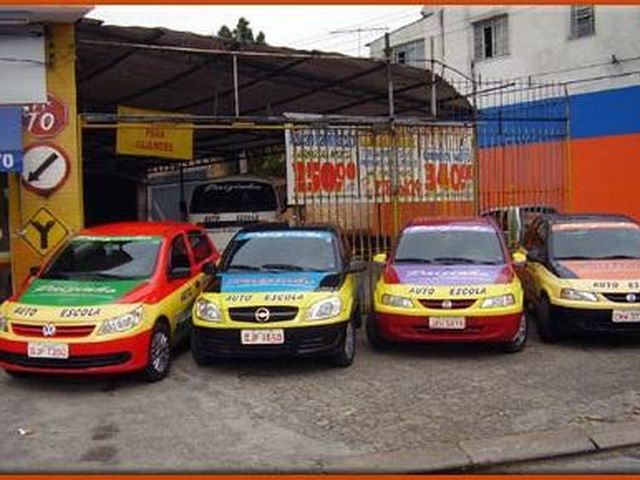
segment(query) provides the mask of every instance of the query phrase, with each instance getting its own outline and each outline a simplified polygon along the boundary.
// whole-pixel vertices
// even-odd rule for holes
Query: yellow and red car
[[[107,225],[84,230],[69,241],[25,286],[21,291],[0,306],[0,366],[11,374],[34,372],[58,374],[85,374],[141,371],[150,382],[166,377],[171,364],[171,347],[189,334],[191,308],[195,299],[211,278],[202,272],[204,266],[217,260],[219,255],[203,229],[189,224],[132,222]]]
[[[625,216],[596,214],[598,215],[548,215],[537,218],[528,230],[523,243],[522,251],[527,257],[526,267],[520,273],[525,288],[527,305],[536,313],[537,326],[543,341],[554,342],[571,333],[602,334],[640,334],[640,225]]]
[[[393,342],[478,342],[498,344],[507,352],[516,352],[524,347],[527,336],[527,324],[523,309],[523,291],[501,233],[495,223],[489,219],[476,217],[452,219],[416,219],[403,229],[396,246],[389,257],[384,254],[375,255],[374,261],[384,264],[384,270],[376,285],[373,314],[367,322],[367,337],[374,348],[383,349]],[[516,253],[515,260],[522,261],[522,257]]]
[[[191,350],[197,364],[204,364],[221,357],[305,356],[310,355],[327,357],[334,365],[345,367],[352,363],[355,355],[355,329],[360,325],[360,312],[355,274],[365,268],[363,263],[350,261],[349,251],[338,230],[328,226],[309,226],[299,227],[273,224],[245,228],[234,236],[224,253],[214,280],[211,285],[197,300],[194,306]]]

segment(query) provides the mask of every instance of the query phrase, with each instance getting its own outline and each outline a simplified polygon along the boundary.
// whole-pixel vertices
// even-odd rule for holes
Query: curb
[[[629,422],[625,423],[614,423],[593,427],[567,427],[558,429],[510,435],[488,439],[465,440],[458,442],[434,442],[417,449],[344,456],[321,459],[318,463],[323,473],[421,473],[466,470],[483,467],[534,460],[538,460],[583,453],[593,453],[616,448],[640,445],[640,422]]]

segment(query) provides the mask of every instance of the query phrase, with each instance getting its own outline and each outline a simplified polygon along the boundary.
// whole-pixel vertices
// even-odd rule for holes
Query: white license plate
[[[259,330],[241,330],[241,343],[244,345],[278,345],[284,343],[284,329],[261,329]]]
[[[38,342],[28,342],[28,357],[33,358],[69,359],[69,349],[68,344],[62,343]]]
[[[466,324],[465,317],[429,317],[429,328],[434,329],[443,329],[460,330],[465,328]]]
[[[629,323],[640,322],[640,310],[613,310],[612,315],[612,322],[617,323]]]

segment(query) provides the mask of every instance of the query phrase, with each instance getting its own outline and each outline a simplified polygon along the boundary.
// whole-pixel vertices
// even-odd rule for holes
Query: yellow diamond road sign
[[[42,206],[23,226],[23,237],[27,244],[35,251],[42,256],[48,255],[64,241],[69,234],[68,230],[63,223],[56,218],[51,212]]]

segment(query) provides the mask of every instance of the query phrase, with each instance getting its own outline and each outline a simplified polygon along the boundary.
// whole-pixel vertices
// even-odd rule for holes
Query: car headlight
[[[410,298],[399,296],[387,294],[383,294],[382,299],[382,303],[386,305],[401,308],[413,308],[414,306],[413,302]]]
[[[214,322],[220,322],[222,318],[221,312],[219,306],[215,303],[210,301],[203,298],[201,298],[196,301],[194,309],[197,317],[203,321]]]
[[[322,320],[337,316],[342,311],[342,302],[339,297],[332,297],[327,299],[322,300],[315,303],[309,308],[308,315],[308,320]]]
[[[7,319],[4,315],[0,313],[0,332],[4,332],[8,331],[8,324]]]
[[[122,315],[110,319],[104,320],[98,332],[98,335],[102,335],[125,332],[133,329],[141,322],[143,309],[141,305],[135,309]]]
[[[597,295],[593,292],[578,290],[570,288],[563,288],[560,293],[560,297],[565,300],[576,301],[595,302],[599,301]]]
[[[481,305],[481,308],[498,308],[507,307],[515,304],[515,298],[513,294],[506,294],[498,296],[491,297],[484,299]]]

